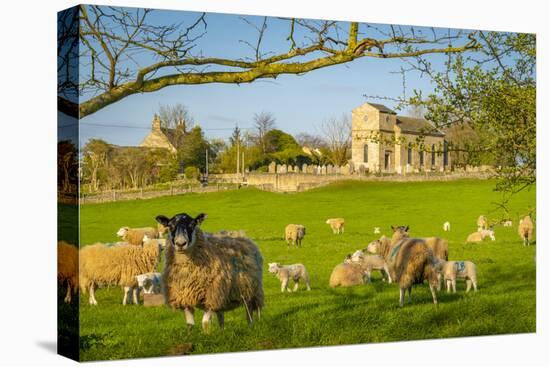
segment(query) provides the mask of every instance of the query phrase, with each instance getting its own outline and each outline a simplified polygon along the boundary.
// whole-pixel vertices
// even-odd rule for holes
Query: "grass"
[[[187,353],[206,353],[422,339],[494,334],[536,332],[536,307],[535,246],[523,247],[516,233],[516,219],[512,228],[496,227],[497,241],[480,244],[463,244],[467,235],[476,229],[476,219],[481,213],[496,218],[500,215],[492,211],[500,197],[493,189],[494,181],[464,181],[411,183],[341,182],[322,188],[295,194],[277,194],[251,189],[205,194],[192,194],[147,200],[85,205],[81,207],[81,242],[114,241],[119,226],[145,226],[154,224],[153,218],[159,214],[172,215],[182,211],[194,215],[205,211],[209,216],[202,226],[205,231],[243,229],[260,247],[264,257],[264,287],[266,303],[261,320],[249,328],[245,320],[245,311],[241,308],[226,314],[226,328],[222,332],[215,323],[209,336],[202,334],[198,327],[189,332],[185,327],[183,314],[165,307],[121,306],[122,292],[117,286],[97,291],[98,306],[88,306],[86,296],[80,302],[81,359],[87,360],[147,357]],[[478,266],[479,292],[466,294],[464,282],[458,282],[456,294],[440,293],[440,308],[434,309],[427,286],[418,286],[413,291],[413,304],[398,308],[398,289],[383,282],[376,275],[373,283],[346,289],[328,288],[328,279],[334,266],[343,261],[346,254],[363,247],[378,235],[372,235],[373,228],[378,225],[387,236],[391,224],[409,224],[413,236],[437,235],[449,239],[450,259],[475,261]],[[311,275],[312,292],[281,293],[278,280],[267,272],[267,262],[304,263]],[[281,238],[287,223],[302,223],[308,228],[302,249],[288,248]],[[516,195],[510,204],[512,213],[522,213],[536,204],[533,190]],[[328,217],[346,218],[346,233],[335,236],[324,222]],[[443,233],[442,222],[451,221],[452,232]],[[203,313],[199,311],[196,315],[197,326]]]

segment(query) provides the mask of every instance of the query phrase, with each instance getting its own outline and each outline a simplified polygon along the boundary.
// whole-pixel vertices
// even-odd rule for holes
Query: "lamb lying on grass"
[[[288,287],[290,279],[294,281],[294,287],[292,291],[296,292],[298,289],[300,280],[302,280],[306,285],[308,291],[311,291],[310,285],[310,281],[309,276],[305,267],[303,264],[281,265],[278,263],[269,263],[269,272],[275,274],[281,282],[281,292],[286,292],[285,291],[292,292]]]
[[[132,245],[137,245],[135,246],[142,245],[144,240],[144,236],[146,236],[150,239],[154,239],[159,238],[159,232],[157,228],[150,227],[138,228],[132,228],[125,226],[127,227],[121,227],[117,232],[117,236],[121,237],[122,240]]]
[[[438,289],[441,290],[441,280],[445,283],[447,292],[456,292],[456,279],[465,279],[467,287],[465,292],[469,292],[473,284],[474,291],[477,291],[477,273],[475,263],[468,261],[443,261],[439,260],[438,266],[440,283]]]
[[[152,272],[148,273],[142,274],[136,276],[137,284],[140,290],[143,288],[144,294],[157,294],[161,293],[161,278],[162,274],[157,272]]]
[[[359,264],[362,268],[366,277],[367,277],[368,282],[371,282],[371,275],[373,270],[378,270],[381,274],[384,281],[388,278],[388,283],[392,283],[392,281],[389,269],[383,257],[379,255],[369,255],[365,254],[363,250],[358,250],[352,255],[347,256],[344,262],[347,263],[352,263]]]
[[[334,234],[337,234],[344,233],[345,222],[344,218],[329,218],[331,219],[327,219],[325,223],[330,225],[331,228]]]
[[[494,231],[489,229],[490,230],[483,230],[472,233],[467,237],[466,242],[467,243],[479,243],[483,241],[487,237],[491,238],[492,242],[496,240],[494,233]]]
[[[365,282],[365,278],[364,271],[360,265],[355,263],[341,263],[336,266],[331,274],[329,282],[329,286],[333,288],[340,286],[343,287],[349,287],[366,283]]]

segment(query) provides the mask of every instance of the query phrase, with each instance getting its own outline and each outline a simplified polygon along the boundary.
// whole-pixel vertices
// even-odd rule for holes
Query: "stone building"
[[[140,145],[140,147],[155,148],[163,148],[168,150],[174,154],[178,151],[176,149],[166,134],[162,131],[161,126],[161,121],[158,115],[155,115],[152,122],[152,127],[151,131],[145,138]]]
[[[382,172],[403,174],[407,173],[429,171],[443,171],[450,168],[450,161],[444,133],[434,127],[432,122],[425,119],[402,116],[398,116],[396,112],[381,104],[366,103],[352,110],[352,161],[355,170],[368,170],[368,172]]]

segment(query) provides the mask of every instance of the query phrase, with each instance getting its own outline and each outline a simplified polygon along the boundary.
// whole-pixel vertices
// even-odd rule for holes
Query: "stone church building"
[[[155,114],[152,123],[152,127],[151,131],[145,138],[140,145],[140,147],[155,148],[163,148],[168,150],[172,153],[175,154],[177,151],[167,135],[162,131],[161,126],[161,121],[158,115]],[[170,132],[169,128],[167,132]]]
[[[431,171],[442,171],[450,169],[450,160],[445,139],[445,134],[436,128],[433,123],[425,119],[397,115],[396,112],[381,104],[366,103],[352,110],[352,161],[355,170],[368,170],[368,172],[378,172],[403,174],[407,173]]]

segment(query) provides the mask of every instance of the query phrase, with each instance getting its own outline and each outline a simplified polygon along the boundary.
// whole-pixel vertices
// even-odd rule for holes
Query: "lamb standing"
[[[149,273],[141,274],[136,276],[137,286],[144,291],[144,294],[159,294],[161,291],[161,278],[162,274],[157,272],[151,272]]]
[[[232,310],[244,304],[248,322],[252,323],[254,313],[260,314],[260,310],[264,303],[263,283],[262,278],[263,258],[256,244],[247,238],[239,238],[214,236],[203,233],[199,227],[206,218],[206,214],[199,214],[195,219],[183,212],[171,218],[161,215],[156,217],[156,221],[169,228],[165,256],[165,266],[162,277],[165,302],[173,308],[183,310],[188,327],[194,326],[194,309],[199,308],[205,311],[202,320],[203,332],[208,332],[212,316],[216,313],[221,329],[224,325],[224,312]]]
[[[295,246],[301,247],[302,241],[305,236],[306,232],[306,230],[305,226],[297,224],[290,224],[285,227],[285,239],[289,247],[291,242]]]
[[[337,234],[344,233],[345,222],[343,218],[330,218],[332,219],[327,219],[325,223],[330,225],[331,228],[334,234]]]
[[[528,215],[523,218],[520,221],[518,228],[518,233],[522,239],[523,241],[524,246],[528,246],[532,240],[533,233],[534,227],[533,223],[529,215]]]
[[[150,227],[138,228],[132,228],[125,226],[127,227],[121,227],[117,232],[117,236],[121,237],[122,240],[132,245],[142,245],[144,237],[145,235],[150,239],[155,239],[159,238],[159,232],[157,228]]]
[[[309,277],[306,269],[303,264],[281,265],[278,263],[269,263],[268,271],[276,275],[281,282],[281,292],[287,291],[290,292],[288,288],[288,284],[291,279],[294,281],[294,286],[293,291],[295,292],[298,290],[299,282],[302,279],[306,285],[308,291],[311,291]]]
[[[346,257],[345,263],[354,263],[359,264],[362,268],[367,278],[368,282],[371,282],[371,274],[373,270],[379,270],[383,277],[388,279],[388,283],[392,283],[392,280],[389,269],[384,258],[379,255],[365,255],[362,250],[357,250],[353,255]]]
[[[61,285],[66,284],[67,286],[67,292],[63,302],[67,303],[71,303],[72,299],[72,294],[78,292],[78,251],[77,247],[64,241],[58,241],[57,256],[58,256],[57,267],[57,275],[58,281]]]
[[[133,290],[133,302],[138,304],[137,282],[136,277],[137,275],[154,271],[160,259],[160,248],[159,244],[155,242],[147,243],[142,246],[136,246],[128,244],[109,246],[100,243],[86,246],[80,250],[80,260],[79,279],[81,291],[84,293],[89,290],[89,304],[93,305],[97,305],[97,301],[95,297],[95,290],[98,285],[116,285],[124,287],[124,297],[122,303],[125,305],[129,299]]]
[[[451,231],[451,225],[449,221],[446,221],[443,225],[443,229],[446,233],[447,232]]]
[[[496,238],[493,230],[482,230],[477,232],[472,233],[467,237],[466,242],[467,243],[479,243],[481,242],[487,237],[491,238],[492,242],[496,240]]]
[[[445,284],[447,292],[456,292],[456,278],[465,279],[467,287],[465,292],[469,292],[473,284],[474,291],[477,291],[477,273],[475,263],[468,261],[440,261],[439,264],[440,272],[440,276]],[[439,283],[439,291],[441,287]]]

